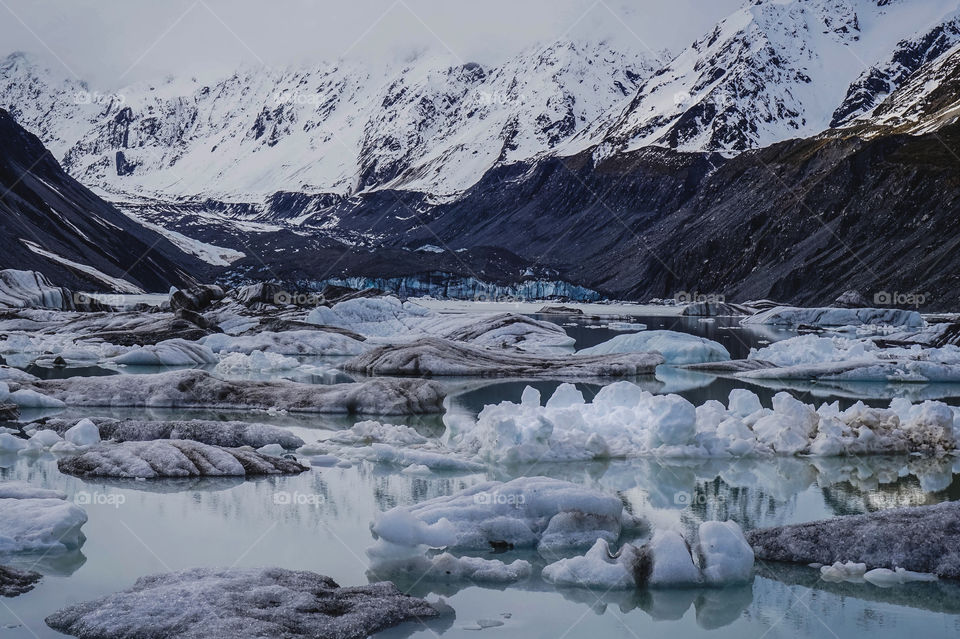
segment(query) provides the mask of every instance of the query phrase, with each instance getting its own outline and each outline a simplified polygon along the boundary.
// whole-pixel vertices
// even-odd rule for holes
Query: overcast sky
[[[491,64],[522,49],[559,38],[606,39],[622,47],[679,50],[707,31],[715,22],[743,4],[742,0],[340,0],[9,0],[0,0],[0,54],[21,50],[36,54],[52,67],[58,66],[98,87],[108,89],[173,73],[209,77],[235,68],[242,63],[276,66],[327,61],[344,56],[365,56],[373,60],[396,59],[422,49],[441,51],[455,59]]]

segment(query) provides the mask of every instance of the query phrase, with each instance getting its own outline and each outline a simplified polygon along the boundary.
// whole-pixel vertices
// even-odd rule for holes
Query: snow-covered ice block
[[[741,320],[741,324],[760,324],[790,326],[806,325],[828,327],[871,325],[886,325],[907,328],[922,328],[923,320],[919,312],[907,310],[887,308],[806,308],[778,306],[747,317]]]
[[[80,377],[32,382],[20,385],[72,406],[115,406],[285,410],[293,412],[334,413],[355,413],[388,415],[442,412],[445,393],[439,384],[424,379],[373,379],[357,383],[326,385],[303,384],[286,381],[221,380],[204,371],[192,369],[147,375],[123,375],[96,377]]]
[[[159,440],[144,442],[105,443],[77,455],[58,460],[58,468],[62,473],[84,477],[152,478],[169,477],[225,476],[242,476],[288,474],[296,474],[309,469],[291,459],[265,455],[247,448],[228,448],[209,445],[187,440]]]
[[[700,524],[698,532],[699,540],[695,551],[699,558],[699,565],[703,575],[704,582],[711,585],[731,584],[751,581],[755,556],[739,525],[734,522],[707,521]]]
[[[315,573],[274,568],[244,569],[195,568],[176,572],[140,578],[130,589],[92,601],[67,607],[47,617],[46,623],[55,630],[84,639],[129,639],[133,636],[174,637],[181,639],[258,639],[264,637],[361,639],[406,620],[436,617],[439,612],[426,601],[403,594],[392,583],[384,582],[354,587],[341,587],[332,579]]]
[[[527,561],[518,559],[508,564],[498,560],[464,556],[460,557],[444,552],[434,556],[420,555],[394,558],[373,556],[369,572],[375,574],[392,578],[407,577],[428,582],[454,582],[465,581],[495,583],[512,583],[529,577],[533,566]]]
[[[860,515],[842,516],[827,520],[749,531],[747,538],[759,559],[831,566],[837,562],[863,563],[866,569],[885,568],[892,571],[898,568],[953,579],[960,579],[960,556],[955,549],[960,548],[960,502],[948,502],[936,505],[891,509]]]
[[[18,482],[0,484],[0,552],[7,553],[32,552],[62,552],[80,547],[85,539],[80,528],[87,522],[87,514],[79,507],[66,501],[64,495],[58,491],[42,489]]]
[[[218,333],[207,336],[198,341],[216,353],[236,353],[249,354],[255,351],[285,355],[316,356],[344,356],[361,354],[365,349],[363,342],[340,333],[317,330],[294,330],[281,332],[265,331],[251,335],[237,336]]]
[[[304,445],[304,441],[286,429],[262,423],[234,421],[186,420],[156,421],[94,417],[78,421],[72,419],[48,418],[43,426],[64,435],[84,421],[91,422],[97,427],[100,439],[118,441],[145,441],[163,439],[180,439],[197,441],[201,443],[227,447],[251,446],[256,449],[269,444],[278,444],[288,450],[294,450]]]
[[[41,393],[31,389],[20,389],[15,391],[11,392],[8,399],[19,406],[27,408],[60,408],[65,406],[65,403],[61,400]]]
[[[623,504],[617,497],[564,481],[542,477],[521,477],[508,482],[483,482],[454,495],[435,498],[412,506],[397,507],[380,515],[372,527],[373,532],[382,539],[400,545],[441,547],[467,549],[491,549],[491,544],[548,549],[591,546],[598,538],[613,542],[619,538],[623,522]]]
[[[139,366],[193,366],[216,363],[218,359],[210,348],[202,344],[177,338],[163,341],[154,345],[136,346],[124,354],[108,359],[109,363],[120,365]]]
[[[592,355],[619,353],[650,352],[659,352],[667,364],[688,364],[730,360],[730,355],[726,348],[715,341],[681,332],[666,330],[655,330],[626,335],[618,335],[596,346],[580,350],[577,354]]]
[[[629,377],[653,373],[658,365],[663,363],[663,358],[657,353],[631,353],[604,355],[550,355],[481,347],[429,336],[413,342],[382,346],[371,350],[350,360],[342,366],[344,370],[379,375],[413,375],[507,377]]]
[[[544,567],[542,575],[545,580],[558,585],[590,588],[617,589],[632,589],[637,587],[637,582],[633,572],[634,566],[627,560],[635,555],[635,548],[626,544],[618,555],[613,554],[606,539],[598,539],[585,555],[561,559]]]
[[[89,419],[82,419],[64,432],[63,437],[65,441],[76,446],[89,446],[97,444],[101,441],[100,432],[99,428]]]

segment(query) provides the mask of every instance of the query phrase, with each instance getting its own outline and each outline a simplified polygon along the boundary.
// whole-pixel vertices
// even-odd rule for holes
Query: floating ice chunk
[[[868,571],[863,574],[863,579],[869,583],[882,587],[888,587],[913,582],[932,582],[938,580],[937,576],[932,574],[908,571],[898,567],[894,570],[879,568]]]
[[[58,499],[63,500],[67,497],[66,493],[57,490],[40,488],[24,482],[16,481],[5,481],[0,483],[0,499]]]
[[[861,308],[850,309],[838,308],[803,308],[778,306],[742,319],[740,324],[762,324],[792,326],[804,325],[829,327],[871,325],[886,325],[910,328],[920,328],[924,325],[920,312],[885,308],[881,309]]]
[[[584,556],[561,559],[544,567],[542,575],[546,581],[559,585],[610,589],[632,589],[638,587],[631,567],[625,559],[634,553],[630,552],[613,555],[606,540],[600,538]],[[625,545],[624,550],[634,550],[629,545]]]
[[[163,341],[154,345],[136,346],[126,353],[109,359],[109,363],[134,366],[192,366],[217,363],[218,359],[211,349],[202,344],[177,338]]]
[[[64,407],[65,403],[58,399],[40,393],[31,389],[20,389],[10,393],[9,400],[22,407],[35,408],[57,408]]]
[[[697,584],[701,582],[701,576],[699,570],[693,561],[688,543],[678,532],[670,530],[657,531],[647,546],[649,553],[652,557],[652,564],[647,583],[652,586],[688,586]]]
[[[635,353],[600,355],[565,355],[530,353],[513,349],[489,348],[433,337],[426,337],[410,342],[387,345],[375,348],[344,363],[342,367],[345,371],[360,372],[372,375],[416,375],[500,377],[630,377],[653,373],[658,365],[663,363],[663,358],[657,353]]]
[[[274,443],[259,447],[256,452],[266,455],[280,457],[284,455],[286,451],[284,449],[281,445]]]
[[[531,563],[518,559],[509,564],[498,560],[475,557],[458,557],[448,553],[443,553],[433,556],[421,555],[395,559],[374,559],[369,572],[392,577],[407,576],[428,582],[455,582],[468,580],[473,582],[504,583],[515,582],[529,577],[532,571]]]
[[[541,395],[538,390],[530,386],[526,386],[523,391],[521,397],[521,405],[527,407],[540,407],[541,403]]]
[[[170,477],[275,475],[280,474],[296,474],[309,469],[293,460],[265,455],[247,448],[227,448],[203,444],[188,440],[159,440],[144,442],[130,442],[102,444],[73,457],[58,460],[58,468],[62,473],[86,477],[151,478]]]
[[[806,564],[817,563],[827,566],[844,561],[864,564],[867,569],[900,567],[906,570],[934,574],[942,578],[960,579],[960,556],[955,552],[960,545],[960,528],[956,524],[960,511],[960,502],[948,502],[936,505],[883,510],[867,514],[836,517],[832,519],[750,531],[746,536],[759,559],[796,562]]]
[[[0,453],[5,453],[17,452],[28,447],[27,440],[17,437],[9,433],[0,433]]]
[[[420,620],[438,616],[438,611],[426,601],[403,594],[390,582],[343,588],[330,578],[315,573],[274,568],[246,569],[195,568],[188,570],[140,578],[130,589],[89,602],[69,606],[47,617],[46,623],[55,630],[85,639],[96,639],[129,637],[133,627],[139,636],[202,639],[214,638],[257,639],[264,637],[362,639],[408,619]]]
[[[707,521],[700,524],[698,532],[699,541],[697,547],[697,552],[704,581],[709,584],[717,585],[751,581],[754,562],[754,553],[747,541],[740,526],[734,522]]]
[[[286,381],[254,381],[217,379],[204,371],[192,369],[147,375],[121,375],[101,377],[79,377],[31,382],[31,393],[39,390],[55,398],[57,407],[64,403],[75,406],[132,406],[287,410],[293,412],[338,413],[358,413],[388,415],[442,412],[443,388],[435,382],[421,379],[373,379],[358,383],[327,385],[302,384]]]
[[[90,446],[99,443],[101,440],[99,428],[89,419],[82,419],[64,433],[64,440],[76,446]]]
[[[715,341],[681,332],[666,330],[655,330],[626,335],[618,335],[601,344],[578,351],[579,354],[601,354],[643,352],[660,352],[667,364],[687,364],[730,360],[730,355],[726,348]]]
[[[236,336],[224,334],[212,334],[201,339],[200,343],[208,347],[215,353],[234,353],[249,354],[256,351],[286,355],[315,356],[344,356],[361,354],[365,349],[363,342],[344,334],[319,330],[295,330],[279,332],[265,331],[250,336]]]
[[[546,408],[551,409],[557,409],[583,405],[585,401],[583,394],[572,384],[566,383],[559,386],[548,400],[546,404]]]
[[[118,441],[145,441],[163,439],[180,439],[197,441],[202,443],[227,447],[249,446],[257,448],[270,444],[278,444],[288,450],[294,450],[304,445],[304,441],[284,428],[254,422],[193,420],[149,421],[133,419],[94,418],[77,421],[70,419],[53,418],[46,420],[44,427],[66,436],[68,432],[85,421],[92,422],[98,430],[98,440],[103,439]]]
[[[29,448],[40,450],[48,449],[62,442],[63,440],[56,432],[49,430],[37,430],[30,438],[27,443]]]
[[[746,389],[732,389],[729,394],[729,411],[734,415],[740,417],[746,417],[762,410],[762,406],[759,397],[751,391]]]
[[[862,563],[848,562],[838,562],[831,565],[825,565],[820,567],[821,579],[834,582],[853,581],[862,581],[867,569],[866,564]]]
[[[78,548],[85,540],[80,528],[87,522],[87,515],[81,508],[64,500],[61,492],[39,489],[18,483],[0,492],[0,516],[0,552],[8,553],[29,552],[58,552]]]
[[[489,549],[493,543],[517,547],[561,548],[589,546],[599,538],[613,542],[619,538],[623,520],[623,503],[616,497],[559,480],[542,477],[521,477],[508,482],[484,482],[454,495],[435,498],[412,506],[397,507],[380,515],[372,527],[374,533],[385,540],[396,544],[469,549]]]

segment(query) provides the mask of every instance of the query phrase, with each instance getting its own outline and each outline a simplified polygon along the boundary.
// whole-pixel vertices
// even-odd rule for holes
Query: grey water
[[[375,542],[369,526],[381,511],[456,492],[484,480],[547,475],[617,494],[630,509],[656,522],[693,530],[701,520],[732,519],[749,529],[910,505],[930,504],[960,499],[960,462],[957,458],[867,457],[836,459],[676,460],[637,459],[603,462],[492,467],[481,473],[402,474],[400,468],[364,462],[347,468],[317,468],[298,476],[254,480],[216,479],[141,481],[87,481],[59,474],[54,454],[39,456],[0,456],[0,481],[19,480],[64,491],[87,509],[86,542],[75,552],[42,556],[0,556],[0,563],[38,570],[46,576],[33,591],[12,599],[0,599],[0,635],[17,639],[59,637],[42,620],[60,607],[126,589],[140,576],[199,566],[272,566],[317,571],[347,586],[392,578],[410,594],[444,599],[457,614],[425,627],[412,622],[381,633],[377,637],[474,637],[478,631],[493,636],[565,639],[612,637],[839,637],[901,638],[905,636],[952,637],[960,635],[960,584],[946,582],[909,584],[892,588],[822,581],[817,570],[808,567],[758,562],[752,583],[736,587],[628,592],[553,587],[538,576],[548,558],[511,551],[494,557],[508,562],[519,556],[534,563],[533,576],[519,583],[493,587],[469,583],[431,583],[371,572],[366,550]],[[162,419],[248,419],[287,427],[309,443],[326,431],[350,427],[358,419],[346,417],[152,409],[87,409],[82,413]],[[739,330],[724,318],[702,323],[694,318],[634,318],[652,328],[682,330],[721,341],[736,358],[769,340],[789,336]],[[681,373],[668,367],[636,382],[655,392],[677,392],[696,402],[724,398],[740,381]],[[559,381],[473,380],[451,399],[451,410],[475,413],[486,403],[517,400],[528,382],[548,395]],[[603,321],[561,319],[582,348],[622,333],[590,327]],[[444,427],[440,416],[382,420],[410,424],[427,436],[440,437]],[[856,402],[857,389],[839,394],[811,389],[809,398]],[[871,402],[887,403],[890,393],[915,391],[873,388]],[[504,625],[477,631],[478,620],[497,620]],[[311,496],[310,500],[277,500],[278,494]],[[776,389],[759,389],[766,404]],[[600,383],[583,383],[588,396]]]

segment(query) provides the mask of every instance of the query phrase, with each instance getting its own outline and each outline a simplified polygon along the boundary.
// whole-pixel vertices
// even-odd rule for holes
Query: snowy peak
[[[834,113],[831,122],[831,127],[841,127],[852,123],[859,118],[870,115],[874,109],[922,67],[943,55],[960,42],[960,11],[949,16],[942,22],[918,36],[900,41],[890,56],[875,66],[863,72],[857,80],[852,83],[843,102]]]
[[[549,151],[634,94],[641,83],[663,62],[638,53],[623,53],[600,43],[559,42],[529,50],[494,68],[447,58],[421,56],[387,69],[344,61],[306,69],[246,70],[208,85],[186,78],[172,78],[160,83],[135,85],[88,100],[77,99],[87,88],[30,65],[8,60],[0,77],[0,104],[25,105],[14,113],[22,125],[42,136],[73,176],[104,191],[168,197],[205,195],[257,198],[279,191],[351,193],[385,187],[423,190],[438,195],[461,192],[495,164],[530,158]]]
[[[593,141],[609,143],[605,149],[634,149],[651,144],[686,150],[712,150],[732,152],[763,146],[789,138],[816,134],[829,126],[834,112],[865,65],[890,53],[896,42],[943,19],[944,15],[958,8],[957,0],[938,0],[922,4],[865,0],[754,0],[721,22],[643,85],[625,111],[591,131]]]

